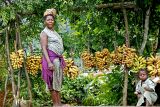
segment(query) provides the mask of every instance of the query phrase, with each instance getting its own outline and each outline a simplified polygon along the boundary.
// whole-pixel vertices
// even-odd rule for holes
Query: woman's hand
[[[54,67],[53,63],[49,62],[48,64],[48,68],[49,70],[53,70],[54,68]]]

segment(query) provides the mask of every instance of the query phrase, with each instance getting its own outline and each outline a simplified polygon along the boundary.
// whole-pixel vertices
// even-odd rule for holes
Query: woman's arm
[[[48,54],[47,50],[48,42],[48,37],[47,36],[43,31],[40,35],[40,42],[43,53],[46,59],[48,64],[48,68],[51,70],[53,70],[53,65],[50,60]]]

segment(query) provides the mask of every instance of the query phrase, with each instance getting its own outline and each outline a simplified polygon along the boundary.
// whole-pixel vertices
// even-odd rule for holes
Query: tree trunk
[[[149,8],[146,12],[145,20],[145,24],[144,28],[145,26],[144,31],[143,41],[141,47],[139,51],[139,54],[142,55],[146,45],[148,37],[149,23],[150,12],[151,14],[150,10],[150,6]]]
[[[8,93],[7,86],[9,78],[9,74],[6,78],[5,83],[5,93],[3,103],[3,107],[5,107],[6,99]]]
[[[6,34],[5,43],[6,49],[7,61],[9,69],[9,73],[11,76],[12,86],[12,90],[13,98],[15,99],[16,96],[15,87],[16,86],[14,80],[13,67],[12,69],[10,58],[9,44],[8,37],[8,30],[6,27]]]
[[[15,31],[16,35],[16,39],[14,44],[15,46],[15,51],[19,50],[20,48],[19,38],[20,40],[19,35],[19,34],[17,26],[17,23],[15,21],[15,26],[16,30]],[[17,90],[16,95],[18,96],[16,96],[18,100],[20,96],[20,85],[21,75],[21,71],[22,69],[20,67],[18,74],[18,79],[17,88],[16,92]],[[18,46],[18,50],[17,48]]]
[[[25,72],[25,73],[27,80],[28,85],[27,89],[28,87],[29,97],[29,101],[30,99],[29,103],[29,107],[33,106],[32,105],[32,96],[31,89],[31,85],[28,73],[26,67],[26,61],[25,57],[23,57],[24,59],[24,63],[23,64]],[[15,26],[16,24],[16,33],[18,36],[18,40],[19,48],[22,49],[22,44],[20,36],[20,32],[18,22],[16,22]],[[20,72],[18,75],[20,76]],[[20,82],[20,78],[19,81]],[[20,85],[20,83],[18,84]],[[20,87],[21,86],[19,86],[19,87]]]
[[[153,46],[153,55],[155,56],[157,51],[158,45],[158,37],[159,33],[159,29],[158,27],[156,34],[156,38],[155,42]]]

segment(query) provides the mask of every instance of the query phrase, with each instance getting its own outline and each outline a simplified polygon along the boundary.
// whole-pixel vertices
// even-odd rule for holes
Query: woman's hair
[[[44,16],[43,19],[46,20],[47,16],[52,16],[54,20],[55,18],[56,17],[51,14],[48,14]]]

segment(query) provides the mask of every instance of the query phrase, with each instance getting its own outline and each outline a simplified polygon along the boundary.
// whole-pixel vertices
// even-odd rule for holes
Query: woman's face
[[[45,21],[45,25],[50,29],[52,29],[54,25],[54,20],[53,16],[50,16],[50,15],[46,17]]]
[[[147,79],[147,75],[146,71],[141,71],[140,70],[139,75],[140,80],[145,81]]]

